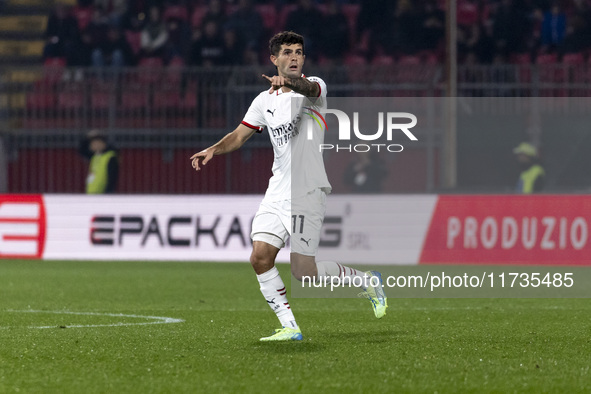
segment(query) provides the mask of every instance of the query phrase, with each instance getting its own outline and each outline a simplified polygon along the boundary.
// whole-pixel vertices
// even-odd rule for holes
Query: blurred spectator
[[[45,36],[47,42],[44,50],[43,57],[65,57],[74,51],[79,41],[79,31],[76,19],[71,15],[69,6],[57,3],[54,12],[49,16]]]
[[[387,175],[387,170],[385,164],[379,155],[374,152],[360,152],[354,154],[354,159],[349,164],[345,170],[344,175],[344,183],[349,187],[351,192],[356,193],[378,193],[382,191],[382,184]]]
[[[242,63],[243,57],[243,49],[237,37],[235,32],[232,30],[225,30],[223,34],[224,48],[223,65],[237,65]]]
[[[476,23],[469,26],[462,26],[458,27],[458,54],[461,60],[468,54],[471,53],[475,56],[474,62],[478,64],[486,63],[489,64],[492,62],[494,55],[494,42],[482,24]]]
[[[100,7],[105,10],[107,16],[108,16],[110,24],[121,26],[123,18],[127,11],[128,7],[128,0],[94,0],[95,7]]]
[[[224,59],[224,41],[220,32],[219,26],[212,19],[203,26],[203,32],[197,31],[194,36],[194,39],[191,45],[188,62],[189,65],[204,66],[211,66],[223,64]]]
[[[307,58],[314,59],[318,56],[319,48],[322,43],[318,41],[322,30],[327,30],[327,27],[323,25],[324,21],[321,12],[313,5],[312,0],[298,0],[298,7],[288,15],[285,27],[285,30],[296,32],[304,37],[305,43],[305,52]]]
[[[265,46],[265,23],[251,0],[78,0],[79,6],[94,9],[88,31],[96,45],[106,40],[108,25],[117,24],[124,29],[126,38],[135,53],[144,57],[159,56],[167,63],[174,56],[191,59],[191,46],[197,42],[219,45],[219,39],[211,41],[212,36],[205,37],[204,27],[211,21],[216,25],[225,52],[220,60],[207,61],[212,64],[260,63],[262,55],[260,49]],[[416,1],[408,0],[281,0],[279,7],[295,4],[295,8],[286,18],[284,29],[297,31],[306,37],[306,53],[312,61],[320,54],[330,62],[345,58],[352,53],[370,58],[384,54],[399,56],[442,50],[445,33],[445,13],[442,3],[435,0]],[[459,26],[458,54],[462,63],[470,53],[470,64],[491,64],[494,59],[515,59],[514,55],[528,53],[534,58],[539,52],[579,53],[586,55],[591,46],[591,2],[583,0],[467,0],[469,15]],[[68,16],[68,6],[58,5],[49,20],[46,35],[48,40],[43,57],[66,57],[69,64],[84,64],[84,54],[71,55],[74,48],[85,49],[75,24],[75,18]],[[165,22],[160,14],[161,7],[180,6],[190,10],[194,3],[200,4],[198,35],[192,37],[189,22],[177,14],[169,14]],[[350,22],[341,9],[341,4],[360,4],[356,22],[357,32],[350,32]],[[235,10],[230,16],[225,15],[227,4]],[[270,5],[268,0],[254,0],[258,4]],[[323,13],[316,4],[322,4]]]
[[[171,58],[177,56],[184,59],[188,52],[191,40],[191,31],[187,22],[173,16],[166,21],[166,27],[168,34],[168,39],[166,52],[168,57]]]
[[[95,44],[99,44],[107,40],[107,38],[109,27],[109,20],[108,16],[105,11],[102,7],[95,7],[93,10],[92,17],[90,22],[85,30],[92,36],[92,39]]]
[[[327,4],[327,10],[322,23],[322,29],[320,29],[320,34],[322,50],[322,55],[330,59],[342,59],[349,47],[350,39],[349,25],[345,16],[342,12],[340,6],[336,0],[329,0]]]
[[[521,170],[516,187],[516,192],[524,194],[528,194],[540,192],[544,189],[545,177],[545,172],[540,163],[539,153],[537,148],[531,144],[526,142],[523,142],[513,149],[513,153],[515,154]]]
[[[418,11],[418,6],[409,0],[399,0],[396,7],[394,24],[392,24],[393,30],[393,39],[382,41],[381,46],[389,53],[400,52],[406,54],[414,54],[419,51],[420,46],[419,42],[420,36],[420,23],[422,19]]]
[[[208,10],[203,18],[202,22],[202,26],[209,21],[212,20],[219,26],[222,27],[226,24],[227,19],[221,0],[210,0]]]
[[[427,0],[424,4],[422,12],[420,14],[421,20],[421,27],[420,38],[418,42],[420,50],[436,50],[445,36],[445,13],[437,7],[437,2],[434,0]]]
[[[566,14],[562,11],[556,2],[549,11],[545,12],[543,17],[540,34],[540,40],[543,51],[550,51],[554,50],[561,45],[564,39],[566,31]]]
[[[562,44],[562,53],[579,53],[584,51],[591,47],[591,37],[590,24],[591,20],[586,18],[591,18],[591,15],[587,15],[583,14],[577,14],[568,20],[567,27],[564,40]]]
[[[296,9],[289,13],[285,26],[285,30],[295,31],[303,36],[306,43],[306,58],[314,59],[318,56],[322,43],[322,39],[318,40],[323,29],[327,31],[327,27],[323,25],[324,21],[322,17],[322,13],[312,4],[312,0],[298,0],[298,5]],[[323,49],[326,50],[325,46]]]
[[[526,9],[521,6],[522,2],[511,2],[511,0],[502,0],[501,4],[493,16],[493,38],[495,42],[496,51],[500,51],[504,56],[508,56],[513,53],[524,53],[527,49],[527,37],[531,35],[532,31],[532,24],[528,18]]]
[[[374,50],[375,47],[392,40],[391,33],[393,23],[393,19],[396,2],[389,0],[361,0],[361,6],[357,21],[357,36],[360,42],[360,51]],[[369,47],[363,47],[366,43]]]
[[[149,10],[149,16],[146,24],[141,33],[140,56],[143,57],[159,57],[163,59],[165,58],[165,50],[168,39],[168,33],[165,25],[162,19],[160,9],[153,5]]]
[[[92,62],[93,66],[98,67],[108,66],[115,67],[121,67],[134,65],[135,61],[132,49],[122,34],[121,29],[117,26],[111,26],[108,30],[107,39],[98,43],[92,53]]]
[[[81,33],[80,40],[75,47],[76,49],[67,55],[67,62],[68,66],[87,67],[92,65],[93,40],[92,36],[89,31],[86,30]]]
[[[119,169],[118,157],[116,149],[107,143],[107,137],[100,130],[91,130],[87,135],[80,143],[79,151],[82,156],[90,161],[88,175],[86,181],[86,187],[85,189],[87,194],[94,194],[115,193],[117,188]]]
[[[252,5],[252,0],[239,0],[238,9],[230,15],[225,26],[226,29],[233,30],[243,43],[245,47],[252,48],[256,50],[261,46],[261,42],[263,35],[263,23],[260,15]]]
[[[121,26],[125,31],[137,32],[141,32],[145,25],[146,21],[146,17],[144,13],[135,11],[130,8],[130,10],[124,16],[122,21]]]

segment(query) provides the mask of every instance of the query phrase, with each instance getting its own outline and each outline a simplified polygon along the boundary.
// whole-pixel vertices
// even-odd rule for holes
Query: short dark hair
[[[292,31],[284,31],[274,35],[269,41],[269,50],[272,55],[276,56],[278,55],[282,45],[302,44],[302,51],[304,48],[304,37]]]

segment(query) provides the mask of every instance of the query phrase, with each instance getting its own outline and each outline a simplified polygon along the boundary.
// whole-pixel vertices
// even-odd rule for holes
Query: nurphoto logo
[[[319,151],[332,150],[336,152],[342,151],[353,152],[385,151],[393,153],[403,152],[403,145],[394,143],[379,143],[385,131],[386,142],[391,142],[395,132],[402,132],[410,141],[418,141],[417,137],[409,130],[417,125],[417,118],[414,114],[406,112],[377,112],[378,126],[377,131],[371,132],[364,130],[360,130],[360,117],[359,112],[353,112],[353,119],[352,126],[349,116],[343,111],[335,109],[325,109],[315,110],[309,107],[304,108],[309,111],[304,113],[310,117],[307,130],[307,140],[313,140],[312,119],[322,128],[323,124],[325,129],[328,133],[328,128],[325,115],[330,114],[335,115],[338,123],[338,138],[339,142],[349,142],[349,143],[329,144],[327,143],[319,144]],[[360,143],[354,144],[350,142],[353,137],[361,141],[372,141],[372,143]]]

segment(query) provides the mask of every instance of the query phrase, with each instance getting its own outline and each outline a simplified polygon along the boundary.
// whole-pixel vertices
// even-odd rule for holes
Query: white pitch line
[[[95,316],[120,317],[131,318],[150,319],[155,321],[132,323],[124,323],[120,322],[116,323],[106,324],[76,325],[66,325],[65,328],[84,328],[107,327],[135,326],[142,325],[168,324],[183,323],[184,320],[175,318],[155,316],[151,316],[116,313],[84,312],[60,311],[27,310],[26,310],[6,310],[0,312],[21,313],[35,313],[60,314]],[[55,328],[59,327],[55,325],[53,326],[28,326],[25,328],[36,329],[46,329]],[[0,327],[0,329],[8,329],[12,327]]]

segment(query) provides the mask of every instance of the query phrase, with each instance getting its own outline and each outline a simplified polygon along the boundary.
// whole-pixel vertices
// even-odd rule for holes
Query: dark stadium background
[[[267,184],[272,153],[266,135],[251,139],[242,151],[213,161],[206,176],[193,174],[187,157],[217,140],[237,125],[253,97],[267,86],[260,73],[271,73],[266,42],[273,33],[289,28],[304,34],[307,40],[305,72],[326,79],[330,96],[369,97],[443,97],[449,94],[445,1],[372,0],[314,1],[201,1],[193,0],[77,1],[5,0],[0,2],[0,193],[83,193],[87,165],[77,152],[78,141],[90,129],[101,128],[109,138],[121,151],[120,193],[263,193]],[[459,0],[456,5],[457,66],[455,94],[459,97],[555,97],[557,109],[568,98],[591,95],[591,1],[502,0]],[[540,146],[547,173],[547,192],[587,192],[591,186],[590,165],[591,134],[584,121],[552,125],[552,113],[538,120],[539,126],[495,127],[494,115],[486,122],[458,121],[456,169],[450,169],[444,153],[451,143],[443,129],[388,162],[390,169],[384,192],[415,192],[511,193],[518,169],[510,151],[523,139]],[[160,11],[162,27],[168,37],[157,51],[148,53],[140,47],[142,31],[148,24],[154,6]],[[98,51],[108,52],[107,35],[118,30],[124,43],[124,67],[101,66]],[[347,156],[331,162],[336,193],[349,191],[338,175],[346,166]],[[446,170],[457,174],[457,181],[446,181]]]

